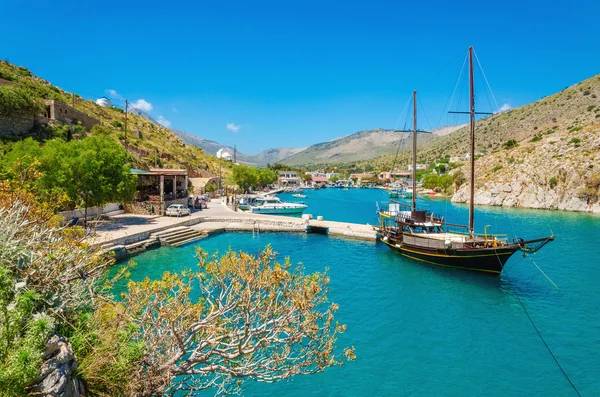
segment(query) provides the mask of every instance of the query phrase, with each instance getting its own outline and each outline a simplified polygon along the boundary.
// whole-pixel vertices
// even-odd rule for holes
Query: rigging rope
[[[397,129],[397,126],[400,121],[404,116],[405,119],[405,124],[403,129],[406,130],[406,116],[405,114],[410,103],[412,98],[412,94],[411,94],[400,116],[400,117],[396,123],[394,129]],[[399,151],[403,141],[404,141],[404,137],[401,137],[399,141],[398,140],[398,145],[396,153],[394,159],[392,163],[392,166],[390,171],[394,171],[395,165],[398,157]]]
[[[485,74],[481,64],[478,57],[477,58],[477,54],[473,50],[475,57],[485,81],[491,94],[493,99],[496,106],[496,109],[499,110],[499,107],[497,102],[490,85]]]
[[[447,114],[445,110],[449,109],[452,104],[453,99],[459,84],[460,79],[462,75],[466,62],[468,58],[468,54],[466,54],[458,76],[455,85],[453,92],[451,96],[447,101],[445,106],[442,110],[442,113],[438,122],[438,126],[439,126],[444,115],[445,114]]]

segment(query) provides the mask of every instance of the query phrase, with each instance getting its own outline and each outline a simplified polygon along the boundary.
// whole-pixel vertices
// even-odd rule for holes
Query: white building
[[[102,97],[100,98],[99,98],[95,101],[99,106],[107,108],[112,106],[111,100],[106,97]]]
[[[428,166],[426,165],[428,164],[416,164],[416,170],[426,170]],[[408,166],[408,170],[411,171],[412,171],[412,164],[409,164]]]
[[[232,159],[232,158],[231,154],[227,152],[225,148],[222,148],[217,151],[216,156],[217,158],[222,159],[227,161],[231,161]]]

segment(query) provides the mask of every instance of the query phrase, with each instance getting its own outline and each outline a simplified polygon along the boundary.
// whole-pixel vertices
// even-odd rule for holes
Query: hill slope
[[[187,144],[168,129],[163,127],[154,121],[146,119],[143,114],[128,113],[128,121],[127,136],[125,136],[125,115],[122,109],[116,108],[104,108],[75,94],[74,102],[75,108],[100,121],[102,125],[96,127],[91,131],[83,134],[101,134],[115,140],[128,150],[134,166],[138,168],[147,168],[152,167],[156,164],[164,167],[185,168],[193,175],[206,171],[213,173],[218,173],[219,168],[217,159],[195,146]],[[7,81],[12,85],[24,88],[40,99],[52,99],[72,106],[73,100],[71,94],[34,75],[26,68],[14,65],[4,61],[0,61],[0,78]]]

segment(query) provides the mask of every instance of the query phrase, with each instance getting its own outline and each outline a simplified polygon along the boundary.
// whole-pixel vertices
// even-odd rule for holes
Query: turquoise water
[[[600,278],[597,272],[600,231],[600,218],[581,214],[479,207],[476,220],[478,231],[488,224],[493,225],[492,232],[516,234],[525,238],[545,235],[552,228],[558,239],[532,257],[561,290],[556,289],[543,277],[530,260],[515,254],[500,277],[427,265],[404,258],[380,244],[331,238],[322,235],[225,233],[179,248],[165,247],[140,254],[131,278],[158,277],[166,270],[178,270],[195,265],[193,256],[196,244],[209,251],[231,249],[257,252],[269,243],[282,255],[304,263],[308,271],[322,270],[328,266],[331,279],[331,300],[339,304],[338,320],[348,326],[347,332],[339,338],[339,347],[354,346],[358,359],[339,368],[331,368],[320,374],[295,378],[291,381],[274,384],[248,383],[245,396],[285,395],[290,396],[506,396],[538,395],[571,396],[575,394],[539,339],[510,287],[509,278],[553,352],[583,396],[600,395]],[[374,201],[388,200],[385,192],[374,190],[349,190],[325,189],[308,193],[309,212],[333,220],[376,223]],[[465,223],[468,209],[442,200],[420,199],[420,203],[453,222]]]

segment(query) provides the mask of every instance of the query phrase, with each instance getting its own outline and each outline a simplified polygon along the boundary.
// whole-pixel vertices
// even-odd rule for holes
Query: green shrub
[[[117,128],[123,128],[123,124],[118,120],[113,120],[113,121],[112,125]]]
[[[578,144],[579,144],[581,140],[578,138],[575,137],[573,138],[569,141],[569,143]]]
[[[511,149],[517,146],[518,146],[518,142],[516,140],[512,139],[510,140],[509,140],[503,144],[504,149]]]
[[[494,173],[503,168],[503,166],[502,165],[499,165],[495,166],[492,170],[493,174]]]
[[[557,178],[555,177],[551,177],[548,182],[549,183],[551,187],[555,187],[557,184]]]
[[[533,137],[530,142],[537,142],[541,140],[542,140],[542,136],[541,135],[537,135]]]
[[[589,105],[591,106],[588,106],[587,111],[591,111],[597,106],[593,105]]]
[[[5,86],[0,86],[0,115],[11,115],[15,113],[24,113],[35,114],[43,111],[46,105],[37,97],[27,90],[16,86],[7,85]]]

